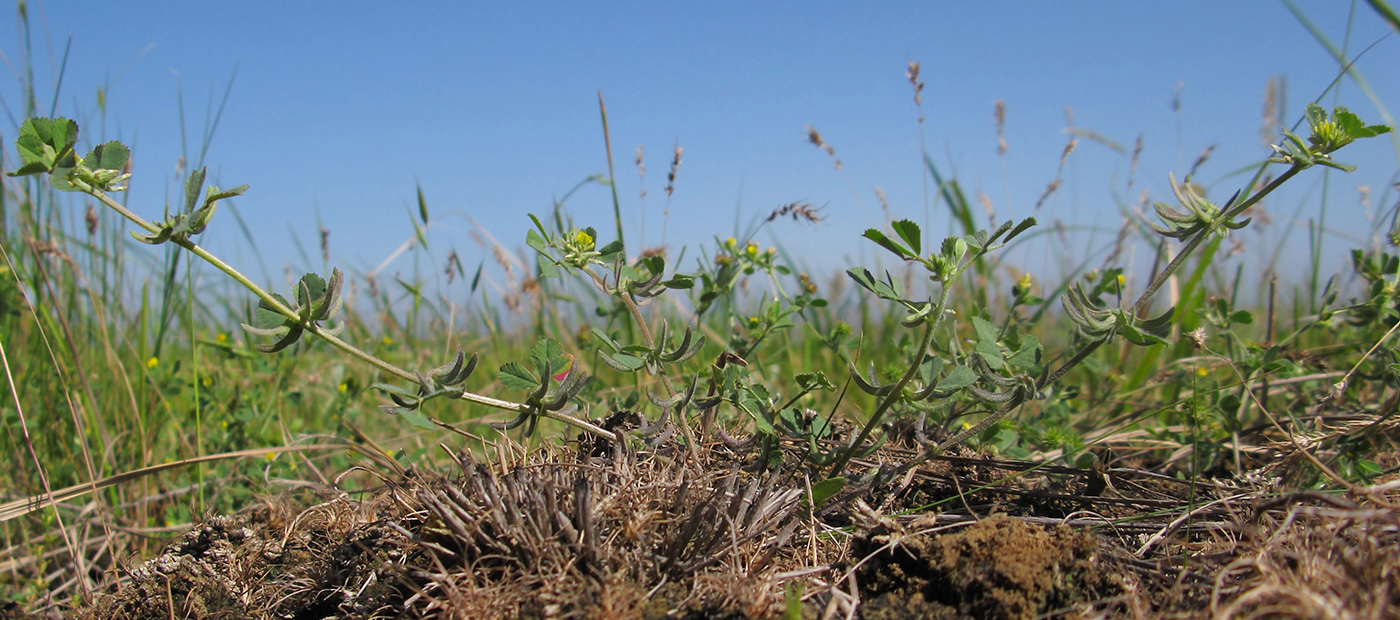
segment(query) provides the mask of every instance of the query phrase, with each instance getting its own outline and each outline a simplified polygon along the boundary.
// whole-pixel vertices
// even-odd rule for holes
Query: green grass
[[[1,524],[0,591],[28,607],[50,592],[75,599],[102,582],[94,573],[63,586],[70,556],[85,557],[101,570],[149,555],[167,533],[202,516],[231,512],[299,480],[326,486],[356,465],[381,473],[440,461],[439,443],[492,456],[504,434],[487,423],[520,422],[503,436],[528,447],[561,444],[581,431],[555,418],[567,414],[597,422],[611,411],[640,409],[650,420],[684,413],[680,445],[714,440],[718,431],[755,438],[756,467],[805,466],[818,479],[844,477],[847,459],[881,439],[886,428],[919,419],[927,458],[961,443],[1008,458],[1056,460],[1087,467],[1105,445],[1142,466],[1190,479],[1243,474],[1265,464],[1254,448],[1307,432],[1316,462],[1285,472],[1292,487],[1355,488],[1396,470],[1379,432],[1394,416],[1400,382],[1394,341],[1400,272],[1391,256],[1363,251],[1356,261],[1362,288],[1331,297],[1319,276],[1284,283],[1264,300],[1239,299],[1240,262],[1219,259],[1223,237],[1182,224],[1151,278],[1121,277],[1114,263],[1088,270],[1092,256],[1074,265],[1064,283],[1023,280],[1010,253],[930,244],[913,222],[897,221],[865,236],[888,251],[864,279],[800,273],[798,257],[749,243],[758,229],[821,215],[800,204],[749,227],[747,236],[684,250],[701,267],[678,271],[680,249],[644,258],[633,248],[609,248],[593,227],[572,221],[567,204],[543,205],[528,238],[534,263],[471,273],[471,261],[429,247],[423,231],[433,223],[421,190],[411,224],[412,279],[356,276],[342,315],[306,321],[267,302],[258,319],[252,292],[223,284],[193,286],[223,276],[189,252],[197,233],[155,247],[131,241],[132,224],[106,208],[79,216],[78,202],[40,176],[7,177],[0,195],[0,335],[8,397],[0,406],[6,467],[0,474],[0,501],[12,501],[157,468],[53,507],[39,505]],[[934,203],[971,236],[981,226],[958,182],[926,160]],[[344,321],[342,340],[359,348],[360,358],[310,335],[271,355],[239,325],[311,332]],[[479,355],[478,370],[459,385],[414,377],[449,360],[458,349]],[[1161,236],[1139,221],[1107,249],[1133,244],[1161,253]],[[437,293],[443,277],[471,279],[470,298],[451,300]],[[1165,327],[1150,322],[1171,304],[1149,294],[1155,284],[1173,290],[1176,313]],[[484,245],[503,265],[523,235],[511,230],[502,245]],[[1314,171],[1284,163],[1270,169],[1274,183]],[[462,402],[463,391],[509,402],[512,408]],[[1222,204],[1228,218],[1207,221],[1207,229],[1244,221]],[[357,474],[345,487],[377,485],[374,475]],[[403,391],[395,409],[377,383]],[[25,115],[44,117],[31,88]],[[563,370],[569,358],[572,374],[561,384],[544,379]],[[1058,301],[1066,293],[1084,302],[1071,312]],[[153,205],[122,205],[137,214],[155,214]],[[213,136],[217,114],[202,139],[201,158]],[[521,325],[506,318],[506,307],[531,319]],[[627,440],[645,446],[655,438],[641,432]],[[282,299],[313,306],[288,289]],[[1293,158],[1315,156],[1302,142]],[[1241,198],[1260,190],[1257,175]],[[931,273],[949,284],[925,286]]]

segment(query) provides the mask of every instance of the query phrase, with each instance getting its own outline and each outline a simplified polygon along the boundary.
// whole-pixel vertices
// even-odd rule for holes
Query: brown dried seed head
[[[1057,178],[1049,184],[1043,193],[1037,201],[1035,205],[1034,210],[1038,212],[1048,198],[1054,194],[1058,189],[1062,180]]]
[[[809,203],[792,202],[773,210],[765,221],[770,222],[780,217],[791,217],[794,222],[816,224],[824,220],[824,216],[819,215],[820,208],[814,207]]]
[[[1216,147],[1215,143],[1205,148],[1200,154],[1193,164],[1187,176],[1194,175],[1198,168],[1208,161]]]
[[[982,192],[978,190],[978,198],[984,208],[989,220],[989,226],[994,229],[996,226],[996,217],[993,204],[989,198]]]
[[[1278,126],[1277,119],[1279,115],[1278,96],[1278,76],[1270,76],[1267,82],[1263,107],[1260,134],[1262,144],[1266,148],[1273,144],[1273,139]]]
[[[1201,350],[1205,348],[1207,337],[1206,330],[1202,327],[1200,327],[1187,333],[1185,336],[1192,347],[1197,350]]]
[[[1062,171],[1068,157],[1077,147],[1078,140],[1076,137],[1075,139],[1071,139],[1064,149],[1059,162],[1059,169]]]
[[[673,157],[668,175],[668,182],[665,191],[668,197],[671,196],[674,190],[674,182],[677,176],[678,169],[682,162],[683,148],[677,145],[674,146]]]
[[[1000,99],[995,102],[994,114],[998,145],[997,151],[998,155],[1003,155],[1008,149],[1008,145],[1004,137],[1005,111],[1005,101]]]
[[[924,83],[919,80],[920,63],[916,61],[912,61],[908,63],[908,68],[906,71],[906,75],[914,90],[914,98],[916,105],[921,105],[921,93],[924,87]]]

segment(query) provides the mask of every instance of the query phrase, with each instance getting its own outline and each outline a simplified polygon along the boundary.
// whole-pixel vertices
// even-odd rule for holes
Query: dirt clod
[[[1118,588],[1098,565],[1098,543],[1093,536],[1061,526],[1048,530],[999,513],[960,530],[941,533],[887,533],[870,535],[857,541],[852,557],[874,555],[856,573],[866,597],[862,611],[865,618],[1028,619],[1046,612],[1102,598]]]

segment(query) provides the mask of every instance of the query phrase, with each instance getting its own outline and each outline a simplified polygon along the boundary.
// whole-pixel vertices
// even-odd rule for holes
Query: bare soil
[[[1400,618],[1400,515],[1385,484],[1350,494],[1281,491],[1270,477],[1186,481],[1119,462],[1081,469],[991,459],[969,452],[937,459],[903,480],[884,475],[914,452],[888,447],[873,459],[855,464],[849,489],[813,510],[806,503],[814,471],[752,472],[743,469],[752,456],[719,448],[701,458],[591,445],[582,453],[540,453],[514,464],[485,464],[461,455],[455,474],[408,473],[372,492],[353,496],[333,489],[292,494],[201,523],[125,574],[75,617],[104,620],[198,618],[314,620],[325,618],[894,618],[982,619],[1218,617]],[[27,617],[19,609],[4,609],[0,619]]]

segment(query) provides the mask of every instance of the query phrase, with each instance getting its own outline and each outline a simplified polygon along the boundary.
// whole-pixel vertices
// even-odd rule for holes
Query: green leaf
[[[76,157],[72,147],[76,144],[78,133],[78,126],[74,121],[64,118],[32,118],[25,121],[20,129],[20,134],[16,141],[16,146],[24,165],[10,176],[19,176],[51,171],[58,168],[71,168],[76,166]]]
[[[414,410],[406,408],[396,408],[399,416],[408,422],[413,426],[420,429],[430,430],[436,427],[428,418]]]
[[[1354,139],[1372,137],[1389,132],[1391,128],[1384,125],[1376,125],[1366,126],[1360,118],[1345,107],[1339,106],[1333,110],[1333,116],[1336,123],[1349,136]]]
[[[994,340],[982,340],[977,343],[974,350],[992,369],[1001,370],[1005,365],[1004,358],[1000,349]]]
[[[672,278],[661,283],[665,288],[672,289],[691,289],[694,285],[694,278],[691,276],[676,274]]]
[[[960,389],[966,387],[975,383],[977,376],[973,370],[965,366],[960,365],[952,369],[945,378],[938,382],[937,389],[943,391]]]
[[[994,344],[998,341],[998,329],[988,321],[979,316],[973,316],[972,321],[980,342],[990,342]]]
[[[553,373],[562,370],[567,362],[564,352],[560,343],[552,339],[546,338],[538,341],[531,351],[531,360],[537,372],[545,373],[546,363]]]
[[[234,197],[243,194],[250,186],[245,184],[226,190],[220,190],[215,186],[210,186],[204,202],[205,207],[211,207],[216,201]]]
[[[1116,313],[1119,332],[1131,343],[1140,346],[1149,346],[1161,344],[1166,344],[1165,340],[1153,334],[1144,331],[1135,326],[1132,321],[1128,320],[1122,315]]]
[[[420,218],[423,224],[426,225],[429,220],[429,215],[424,195],[420,184],[415,183],[416,190],[417,204],[418,206]]]
[[[290,319],[274,309],[272,305],[265,301],[260,299],[255,315],[255,322],[257,327],[267,329],[281,326],[290,322]],[[272,297],[285,306],[291,305],[280,295],[273,292]]]
[[[598,251],[604,257],[609,257],[624,251],[624,246],[621,240],[616,240],[607,244]],[[591,227],[585,230],[595,239],[598,238],[592,233],[593,229]]]
[[[182,213],[193,213],[196,207],[201,192],[203,188],[203,183],[206,176],[206,168],[201,168],[197,170],[192,170],[186,181],[185,188],[185,205]]]
[[[542,254],[547,254],[548,244],[543,236],[534,230],[528,230],[526,241],[528,246]]]
[[[814,507],[818,507],[844,489],[846,482],[845,477],[836,477],[823,480],[812,485],[811,488],[811,500]],[[804,506],[806,506],[807,498],[803,497],[802,501]]]
[[[811,373],[799,373],[795,376],[795,380],[802,389],[806,391],[823,390],[835,390],[836,387],[823,372],[819,371]]]
[[[663,274],[665,267],[665,259],[659,255],[644,258],[640,261],[649,271],[651,275]]]
[[[1029,372],[1039,360],[1039,355],[1043,346],[1035,337],[1028,335],[1023,335],[1021,338],[1021,347],[1019,351],[1013,355],[1007,360],[1007,364],[1014,370],[1018,372]]]
[[[616,352],[621,351],[621,345],[614,340],[606,333],[597,328],[592,328],[590,332],[594,337]]]
[[[639,357],[626,353],[620,353],[613,355],[603,351],[601,349],[597,351],[601,360],[612,369],[621,372],[635,372],[645,366],[645,361]]]
[[[914,257],[910,250],[890,239],[883,233],[876,229],[872,228],[866,230],[862,236],[875,242],[882,247],[906,260]]]
[[[130,155],[129,149],[119,142],[113,141],[95,147],[88,155],[83,158],[83,164],[91,170],[111,170],[120,171],[125,167]]]
[[[498,375],[498,379],[502,386],[508,389],[519,390],[528,390],[536,388],[539,384],[539,380],[533,373],[517,362],[511,361],[501,366]]]
[[[302,276],[296,289],[297,293],[298,307],[305,307],[309,306],[316,300],[323,296],[326,289],[326,283],[318,274],[312,273],[307,273]]]
[[[912,221],[906,219],[896,221],[891,224],[895,231],[904,242],[911,248],[914,255],[921,255],[921,231],[918,225]]]
[[[1016,225],[1003,240],[1005,242],[1009,242],[1023,232],[1035,226],[1038,223],[1034,217],[1028,217]]]

